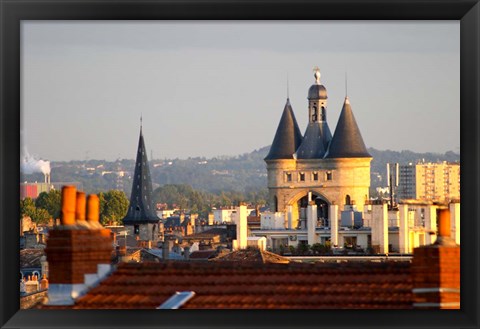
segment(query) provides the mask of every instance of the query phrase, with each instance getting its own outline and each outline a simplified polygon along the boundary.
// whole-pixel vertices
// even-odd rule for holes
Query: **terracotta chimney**
[[[40,290],[44,290],[48,289],[48,281],[46,277],[46,274],[43,274],[43,277],[41,281],[40,282]]]
[[[414,308],[425,309],[460,309],[460,248],[450,236],[450,213],[448,209],[437,209],[438,224],[438,237],[434,244],[415,248],[412,265],[412,271],[414,287],[413,291],[414,295]]]
[[[85,194],[76,192],[75,186],[64,186],[62,190],[61,224],[50,231],[46,249],[47,259],[49,263],[49,305],[70,305],[74,303],[74,299],[84,293],[89,287],[109,273],[113,246],[109,230],[102,227],[98,222],[98,196],[89,196],[86,203],[87,213],[85,207]],[[85,221],[85,211],[87,215],[88,225]],[[92,212],[97,208],[96,215]]]

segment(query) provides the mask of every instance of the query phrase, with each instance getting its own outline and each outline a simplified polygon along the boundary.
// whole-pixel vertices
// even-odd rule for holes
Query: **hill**
[[[225,156],[210,158],[199,157],[184,159],[149,160],[154,189],[160,186],[171,185],[190,185],[193,189],[219,195],[223,192],[238,192],[243,193],[260,192],[264,194],[267,187],[267,173],[264,158],[267,155],[270,145],[251,152],[236,156]],[[51,182],[58,182],[78,181],[83,183],[84,188],[87,193],[96,193],[113,189],[121,189],[129,196],[132,182],[131,178],[134,168],[135,160],[127,159],[111,162],[99,160],[60,162],[52,162]],[[386,169],[386,163],[398,163],[403,164],[414,163],[423,159],[428,162],[446,161],[451,162],[456,162],[460,160],[460,155],[450,151],[444,154],[428,153],[417,153],[409,151],[395,151],[387,150],[383,151],[369,148],[369,152],[373,157],[371,169],[371,182],[372,188],[385,185]],[[43,181],[43,175],[38,173],[30,175],[21,175],[21,181]]]

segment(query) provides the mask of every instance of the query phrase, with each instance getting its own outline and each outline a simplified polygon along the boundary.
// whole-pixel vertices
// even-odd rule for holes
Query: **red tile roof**
[[[323,263],[309,264],[301,263],[279,264],[248,262],[178,262],[172,261],[163,263],[121,263],[115,272],[78,300],[72,308],[79,309],[153,309],[159,306],[177,291],[193,291],[197,294],[181,308],[208,309],[228,308],[241,309],[311,309],[384,309],[393,308],[408,309],[412,308],[412,284],[410,263],[398,262],[374,263]]]

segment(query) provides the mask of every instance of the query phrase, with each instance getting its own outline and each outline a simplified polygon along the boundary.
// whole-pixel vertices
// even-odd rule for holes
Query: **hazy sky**
[[[286,101],[288,74],[290,99],[301,131],[305,131],[307,120],[307,90],[314,82],[312,67],[317,66],[321,69],[321,82],[328,90],[327,120],[333,134],[345,95],[345,71],[348,76],[348,93],[353,111],[367,147],[396,150],[406,149],[419,152],[459,152],[460,30],[459,22],[446,21],[412,22],[335,22],[328,21],[288,22],[195,22],[160,21],[72,22],[25,21],[22,26],[22,145],[31,154],[46,160],[99,159],[135,158],[141,115],[146,146],[155,159],[196,156],[238,155],[271,144]]]

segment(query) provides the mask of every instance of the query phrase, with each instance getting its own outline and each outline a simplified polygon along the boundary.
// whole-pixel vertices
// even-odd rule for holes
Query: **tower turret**
[[[320,79],[321,75],[318,67],[315,67],[314,70],[315,83],[310,87],[308,92],[309,108],[309,123],[326,121],[327,94],[326,88],[320,83]]]
[[[346,96],[341,113],[332,139],[328,149],[325,155],[325,158],[371,158],[371,156],[368,152],[353,114],[349,99]]]
[[[320,82],[320,71],[318,67],[314,67],[314,71],[315,83],[309,88],[308,95],[308,102],[309,122],[304,135],[302,143],[297,150],[296,155],[298,159],[320,159],[324,156],[332,137],[330,130],[328,126],[326,117],[327,95],[326,89]]]
[[[302,140],[302,135],[299,128],[289,100],[288,98],[281,118],[272,144],[269,152],[265,159],[265,160],[288,159],[293,159],[293,155],[299,146]]]

